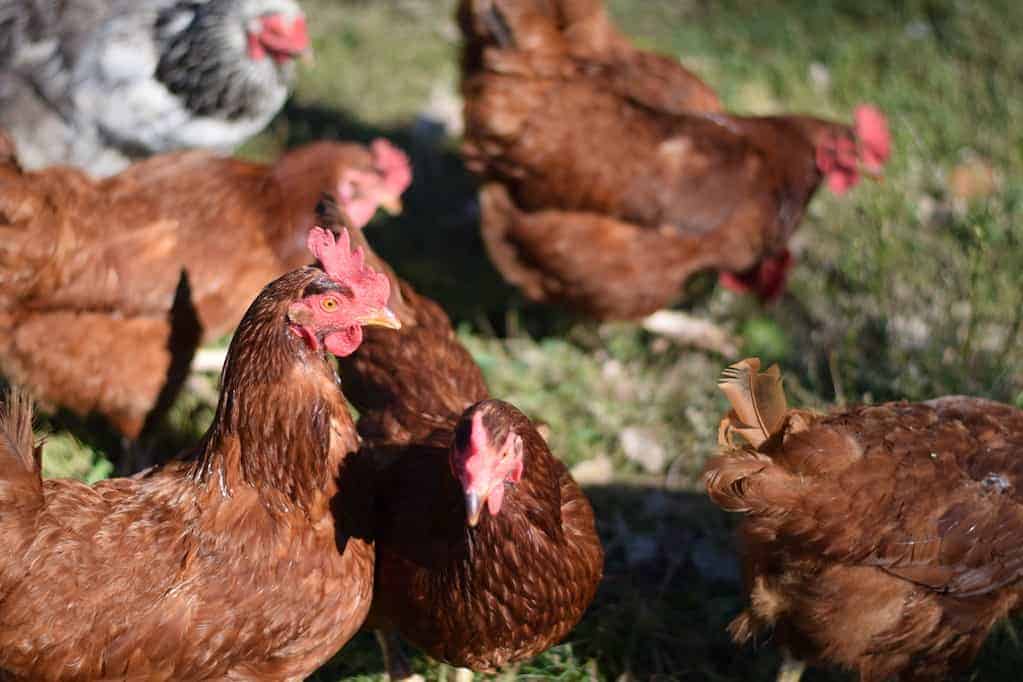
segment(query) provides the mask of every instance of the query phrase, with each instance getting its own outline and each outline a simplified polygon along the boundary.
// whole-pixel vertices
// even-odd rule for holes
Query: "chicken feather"
[[[776,363],[764,372],[760,372],[760,359],[751,357],[734,364],[724,370],[718,386],[732,404],[732,409],[722,424],[723,437],[727,440],[732,432],[746,439],[755,449],[779,431],[784,422],[787,407],[780,370]]]

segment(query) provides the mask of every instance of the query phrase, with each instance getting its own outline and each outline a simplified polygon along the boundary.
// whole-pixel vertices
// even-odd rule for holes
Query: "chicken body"
[[[700,87],[680,101],[660,101],[656,95],[672,70],[661,60],[621,48],[598,52],[597,59],[577,46],[578,39],[536,18],[532,3],[514,0],[464,1],[459,12],[466,43],[463,63],[466,133],[463,154],[470,169],[481,178],[482,232],[490,256],[504,277],[533,300],[559,302],[596,318],[638,318],[673,302],[690,275],[705,269],[744,273],[781,254],[823,177],[818,156],[824,145],[857,146],[857,133],[849,126],[804,116],[739,117],[721,113]]]
[[[396,453],[386,446],[375,450],[375,457],[396,457],[377,482],[378,500],[376,514],[377,586],[367,624],[387,630],[394,630],[431,656],[457,666],[486,671],[534,657],[559,642],[577,624],[595,594],[602,575],[603,555],[589,502],[564,465],[554,457],[530,420],[509,404],[490,399],[478,405],[500,434],[517,433],[523,440],[525,454],[522,480],[506,487],[500,511],[492,515],[484,511],[476,527],[467,524],[465,493],[450,471],[449,454],[457,426],[446,433],[446,447],[411,445]]]
[[[23,164],[32,169],[62,163],[80,166],[99,176],[120,172],[132,159],[183,148],[202,147],[228,152],[263,129],[283,105],[294,77],[293,57],[309,48],[304,15],[294,0],[63,0],[3,0],[0,4],[0,67],[0,125],[13,132]]]
[[[265,282],[308,261],[304,242],[320,192],[337,193],[342,176],[353,169],[375,178],[374,159],[369,149],[354,144],[318,143],[288,152],[272,166],[224,158],[198,151],[170,154],[139,162],[115,177],[97,181],[70,167],[23,173],[12,162],[0,168],[0,359],[0,369],[11,381],[31,390],[44,404],[64,406],[79,414],[100,413],[124,436],[136,438],[149,420],[157,419],[177,395],[198,345],[229,333]]]
[[[223,391],[214,422],[190,461],[169,464],[132,479],[113,479],[92,485],[66,480],[41,481],[30,435],[4,440],[0,492],[0,531],[6,551],[0,563],[0,669],[13,679],[40,680],[149,679],[176,680],[301,680],[334,654],[360,626],[371,603],[374,552],[366,534],[364,486],[348,483],[358,443],[351,417],[322,350],[313,350],[289,328],[288,309],[308,289],[335,286],[319,269],[303,268],[270,283],[253,303],[234,336],[223,378]]]
[[[795,658],[855,670],[865,682],[889,680],[944,680],[968,668],[994,624],[1017,608],[1023,591],[1023,565],[1018,540],[1023,528],[1023,411],[979,398],[952,396],[920,404],[898,403],[859,407],[825,416],[790,410],[782,429],[757,448],[726,448],[707,468],[706,479],[709,495],[724,509],[746,513],[740,534],[750,606],[729,627],[738,642],[769,636]]]
[[[590,504],[563,464],[555,458],[529,419],[509,404],[486,399],[488,392],[480,370],[457,338],[444,310],[396,276],[366,244],[367,262],[391,278],[389,307],[398,315],[403,327],[389,336],[367,328],[360,350],[338,361],[346,394],[359,411],[358,430],[377,468],[375,523],[377,586],[367,626],[397,632],[434,658],[482,671],[533,657],[560,641],[578,621],[594,596],[602,574],[603,555]],[[485,409],[490,430],[502,437],[513,430],[523,439],[525,457],[521,481],[507,485],[499,514],[485,515],[474,528],[467,525],[465,494],[452,472],[448,457],[464,415]],[[327,202],[321,205],[320,225],[336,225],[340,219],[336,207]],[[387,661],[393,678],[404,671],[395,660]]]

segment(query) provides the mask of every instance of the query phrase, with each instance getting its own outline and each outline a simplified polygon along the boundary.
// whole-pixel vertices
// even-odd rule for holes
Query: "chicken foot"
[[[425,682],[425,677],[412,673],[410,664],[402,649],[400,639],[396,633],[392,631],[376,630],[375,633],[383,655],[385,667],[391,682]]]

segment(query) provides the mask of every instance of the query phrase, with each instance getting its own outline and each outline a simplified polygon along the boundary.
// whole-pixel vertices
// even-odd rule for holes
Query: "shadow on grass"
[[[771,641],[763,641],[756,647],[737,647],[730,641],[725,627],[744,607],[737,560],[732,545],[732,527],[736,517],[724,514],[703,495],[640,485],[617,484],[585,488],[598,516],[598,526],[606,553],[605,577],[596,598],[584,618],[562,645],[513,671],[518,679],[615,680],[627,672],[633,680],[740,681],[774,681],[780,660]],[[325,682],[381,675],[384,667],[374,637],[364,632],[350,642],[338,656],[310,679]],[[1023,660],[1013,624],[1003,624],[989,639],[969,680],[1014,680]],[[451,670],[416,654],[412,666],[428,679],[451,678]],[[835,682],[855,679],[850,674],[813,668],[803,678],[808,682]]]

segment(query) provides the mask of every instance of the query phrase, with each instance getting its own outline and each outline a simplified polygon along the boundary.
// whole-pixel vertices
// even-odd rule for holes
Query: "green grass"
[[[716,86],[730,110],[753,113],[796,111],[847,118],[858,101],[875,102],[889,114],[895,153],[884,184],[863,186],[841,200],[820,193],[793,242],[800,259],[787,296],[771,309],[706,286],[687,306],[741,335],[745,351],[782,363],[791,402],[812,406],[965,393],[1023,404],[1023,85],[1023,6],[1015,2],[836,0],[828,2],[610,0],[614,15],[639,44],[677,56]],[[733,648],[723,628],[741,607],[729,532],[735,520],[715,510],[700,493],[697,474],[712,449],[724,402],[715,390],[716,375],[730,358],[673,346],[627,325],[598,326],[526,304],[500,281],[482,253],[473,208],[473,187],[456,156],[457,143],[419,115],[457,108],[453,2],[305,0],[317,53],[316,68],[304,70],[294,100],[267,133],[245,147],[246,155],[268,159],[284,147],[323,136],[359,139],[387,135],[412,152],[417,179],[407,198],[405,216],[374,225],[369,236],[398,271],[449,309],[495,392],[548,424],[555,453],[582,469],[608,551],[607,579],[587,616],[565,644],[500,679],[773,680],[778,658],[769,643],[758,650]],[[991,637],[972,680],[1016,680],[1023,657],[1014,628],[1008,624]],[[359,636],[315,680],[382,680],[380,659],[371,636]],[[49,473],[92,478],[103,474],[102,455],[59,434],[47,455]],[[199,380],[174,412],[171,434],[175,447],[200,434],[210,417],[210,387]],[[949,180],[955,168],[970,161],[993,170],[995,191],[970,200],[955,195]],[[628,457],[622,433],[641,433],[663,456],[645,465]],[[413,664],[430,679],[451,679],[451,669],[420,657]],[[806,680],[844,679],[812,670]]]

